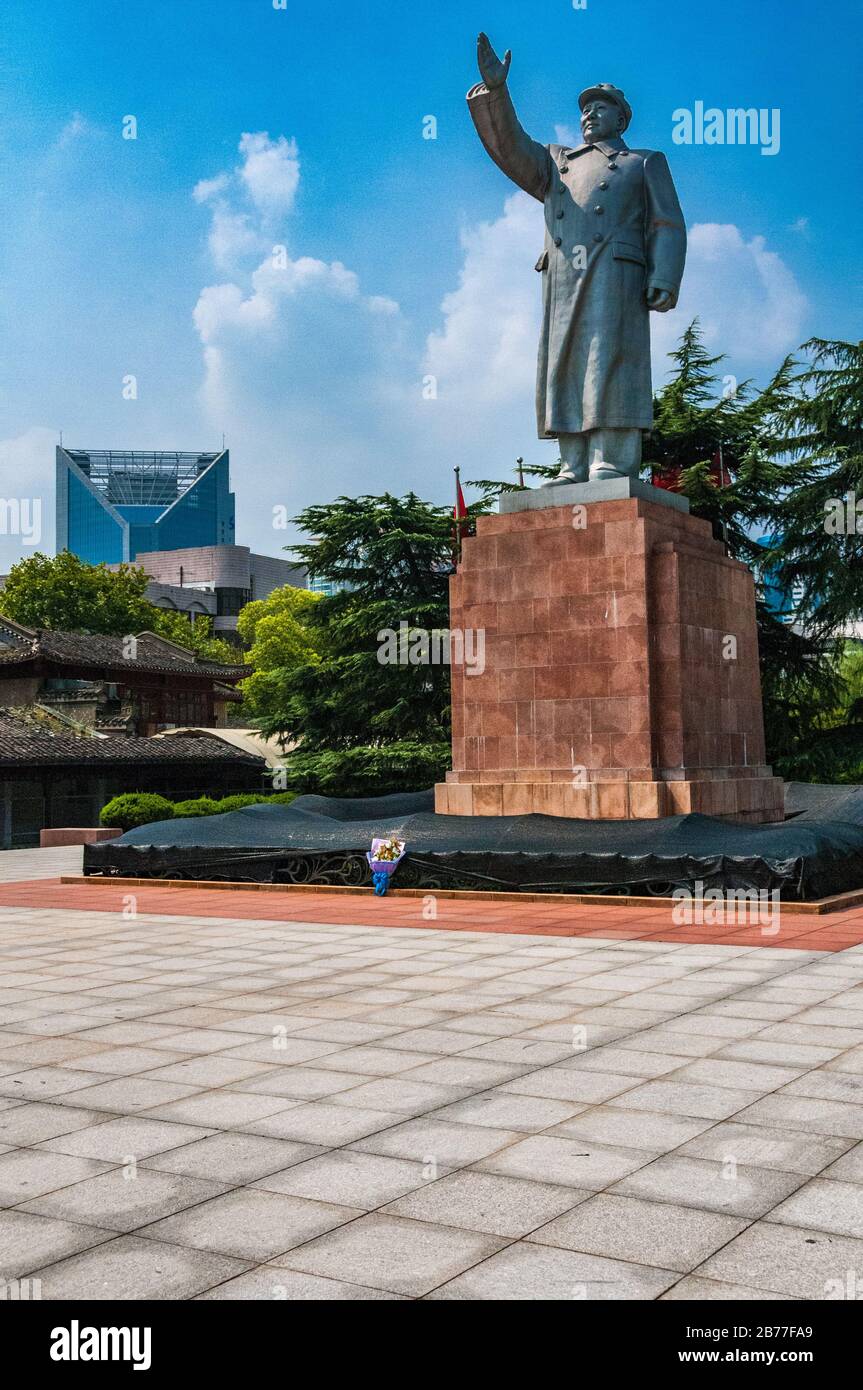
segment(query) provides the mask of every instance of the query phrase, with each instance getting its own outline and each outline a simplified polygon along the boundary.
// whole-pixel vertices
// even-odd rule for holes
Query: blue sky
[[[416,489],[434,500],[449,500],[454,463],[466,477],[502,475],[516,457],[550,462],[553,447],[536,440],[532,399],[540,287],[532,269],[543,240],[542,208],[510,186],[479,146],[463,99],[475,73],[475,35],[485,27],[499,50],[514,50],[510,86],[523,123],[542,142],[577,128],[577,92],[597,79],[621,85],[635,110],[628,142],[667,151],[690,231],[690,253],[680,307],[654,323],[655,380],[662,381],[664,354],[692,315],[701,316],[711,347],[728,353],[728,373],[761,379],[804,338],[860,336],[859,4],[838,0],[826,11],[801,0],[727,0],[722,6],[594,0],[578,11],[569,0],[440,0],[432,6],[290,0],[282,11],[269,0],[64,0],[63,5],[5,0],[0,21],[0,277],[0,494],[42,498],[44,547],[52,544],[53,442],[120,447],[215,447],[226,433],[238,500],[238,539],[271,553],[287,541],[272,515],[346,492]],[[750,146],[673,145],[672,112],[696,104],[780,109],[781,146],[775,157]],[[0,536],[0,564],[32,551],[16,537]],[[123,399],[122,382],[129,373],[137,379],[137,399]],[[121,138],[126,115],[137,119],[137,140]],[[437,139],[423,139],[423,117],[437,120]],[[286,247],[278,276],[271,266],[273,245]]]

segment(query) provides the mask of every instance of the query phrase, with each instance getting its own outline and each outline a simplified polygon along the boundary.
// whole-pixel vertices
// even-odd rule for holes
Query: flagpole
[[[726,517],[726,507],[723,499],[721,514],[721,521],[723,542],[727,556],[729,551],[728,540],[728,527]],[[726,485],[726,478],[722,443],[720,440],[719,447],[720,477],[720,488],[724,489]]]
[[[454,466],[455,480],[455,499],[454,514],[456,531],[457,553],[457,565],[460,563],[462,550],[461,525],[461,520],[459,504],[460,490],[460,466]]]

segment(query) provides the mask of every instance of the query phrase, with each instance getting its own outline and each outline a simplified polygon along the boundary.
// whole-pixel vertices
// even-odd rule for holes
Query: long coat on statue
[[[543,275],[543,322],[537,373],[537,420],[540,439],[601,428],[649,429],[653,422],[647,285],[670,291],[676,303],[685,260],[686,236],[682,213],[665,156],[657,151],[629,149],[621,138],[578,147],[538,145],[521,127],[505,84],[490,91],[481,83],[468,93],[469,110],[480,137],[491,158],[518,186],[545,204],[546,247],[535,268]]]

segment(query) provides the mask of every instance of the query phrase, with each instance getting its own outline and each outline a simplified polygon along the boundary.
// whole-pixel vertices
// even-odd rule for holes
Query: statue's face
[[[615,103],[595,98],[586,104],[581,116],[581,126],[585,142],[590,144],[616,137],[620,134],[620,128],[623,117],[619,107]]]

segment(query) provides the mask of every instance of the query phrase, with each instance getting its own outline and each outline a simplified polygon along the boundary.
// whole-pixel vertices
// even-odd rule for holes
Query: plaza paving
[[[593,935],[562,936],[541,927],[420,921],[417,901],[413,926],[377,925],[363,900],[331,900],[335,921],[303,918],[303,899],[279,899],[276,919],[232,915],[232,892],[197,915],[192,890],[172,889],[171,912],[87,906],[70,885],[65,908],[29,900],[0,908],[0,1277],[40,1279],[43,1299],[860,1299],[863,1280],[863,947],[756,944]],[[258,894],[257,912],[271,912],[277,895]],[[594,934],[615,922],[594,909]]]

